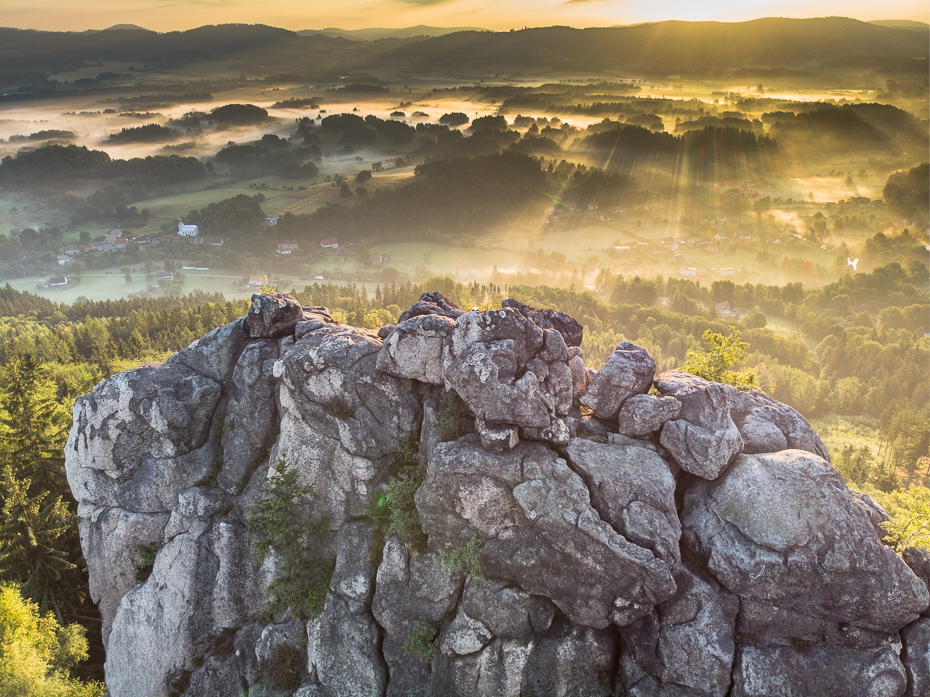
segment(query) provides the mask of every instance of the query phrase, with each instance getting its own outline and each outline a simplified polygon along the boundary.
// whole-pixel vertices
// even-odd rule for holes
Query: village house
[[[157,281],[171,281],[174,279],[174,275],[172,271],[159,271],[155,273]]]
[[[276,251],[277,254],[285,255],[290,254],[294,252],[299,251],[299,247],[298,243],[294,242],[283,242],[277,244]]]
[[[223,238],[215,236],[207,236],[203,238],[203,242],[215,246],[222,246],[224,242]]]
[[[195,225],[185,225],[181,219],[179,219],[178,226],[178,236],[193,237],[199,235],[199,227]]]
[[[329,248],[338,249],[339,246],[337,238],[328,238],[321,240],[320,244],[322,248]]]
[[[57,277],[52,277],[44,282],[43,285],[45,287],[50,287],[65,286],[68,282],[66,276],[59,276]]]
[[[265,277],[262,276],[250,275],[248,283],[248,286],[253,287],[261,287],[264,283]]]
[[[697,276],[697,269],[694,267],[680,267],[680,276]]]

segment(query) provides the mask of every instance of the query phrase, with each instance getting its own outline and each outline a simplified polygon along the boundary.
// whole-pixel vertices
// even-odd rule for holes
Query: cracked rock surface
[[[167,360],[113,376],[76,401],[65,462],[79,506],[81,538],[107,649],[106,682],[111,697],[250,695],[314,697],[579,696],[704,697],[798,695],[899,697],[930,692],[930,554],[912,549],[900,556],[881,544],[878,525],[887,515],[867,497],[847,490],[821,441],[798,412],[758,392],[742,392],[674,370],[655,376],[655,363],[646,350],[623,341],[600,372],[584,366],[581,325],[565,314],[507,299],[500,310],[466,312],[440,293],[429,293],[378,334],[334,323],[326,308],[304,306],[285,293],[255,294],[248,316],[211,332]],[[268,589],[283,570],[275,549],[257,565],[247,524],[270,466],[282,458],[309,492],[311,519],[290,521],[295,530],[318,530],[312,562],[327,569],[317,615],[307,618],[271,608]],[[415,544],[380,519],[388,484],[414,475],[397,467],[416,442],[422,481],[405,515],[418,517],[424,538]]]

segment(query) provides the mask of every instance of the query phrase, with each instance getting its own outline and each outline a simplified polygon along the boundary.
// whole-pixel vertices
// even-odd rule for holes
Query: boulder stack
[[[305,307],[285,293],[254,295],[249,316],[212,332],[167,360],[113,376],[76,401],[65,466],[79,509],[82,543],[107,645],[106,680],[111,697],[250,695],[344,696],[609,695],[700,697],[795,695],[901,697],[930,691],[930,556],[916,549],[899,556],[879,539],[880,507],[846,487],[817,435],[798,412],[756,391],[746,393],[677,371],[661,373],[647,350],[623,341],[599,372],[584,367],[581,326],[569,316],[507,300],[499,310],[465,312],[440,293],[427,293],[391,327],[376,333],[334,323],[326,308]],[[293,519],[294,530],[315,530],[313,557],[328,572],[318,614],[308,618],[272,609],[269,597],[283,564],[274,551],[258,564],[247,527],[271,466],[283,459],[308,493],[313,519]],[[406,541],[377,521],[389,481],[422,476],[413,501],[426,544]],[[419,474],[397,467],[413,457]]]

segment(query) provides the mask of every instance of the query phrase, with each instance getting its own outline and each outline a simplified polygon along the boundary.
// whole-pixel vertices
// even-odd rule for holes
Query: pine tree
[[[60,496],[51,500],[48,490],[31,496],[27,493],[30,486],[30,480],[16,480],[7,469],[3,479],[6,499],[0,520],[0,579],[20,583],[24,594],[38,604],[42,613],[52,612],[60,623],[64,615],[73,616],[76,610],[73,600],[74,593],[83,585],[77,571],[78,566],[69,559],[69,543],[76,525],[75,517]]]
[[[15,479],[31,481],[30,496],[43,491],[51,491],[55,495],[70,494],[65,474],[63,452],[69,424],[67,412],[51,398],[55,391],[44,377],[41,361],[32,353],[23,353],[18,357],[14,357],[0,375],[0,468],[8,470]]]

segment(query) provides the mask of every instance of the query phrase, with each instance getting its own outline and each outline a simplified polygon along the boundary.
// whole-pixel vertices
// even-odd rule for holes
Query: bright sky
[[[372,27],[402,27],[416,25],[481,27],[495,30],[559,24],[578,27],[629,24],[670,19],[691,20],[741,21],[768,16],[796,17],[843,16],[864,20],[895,19],[930,20],[930,7],[926,0],[778,0],[696,2],[692,0],[525,0],[84,0],[1,0],[0,5],[0,26],[69,31],[104,28],[121,23],[133,23],[157,31],[183,30],[209,24],[240,22],[265,24],[294,30],[333,27],[352,29]]]

